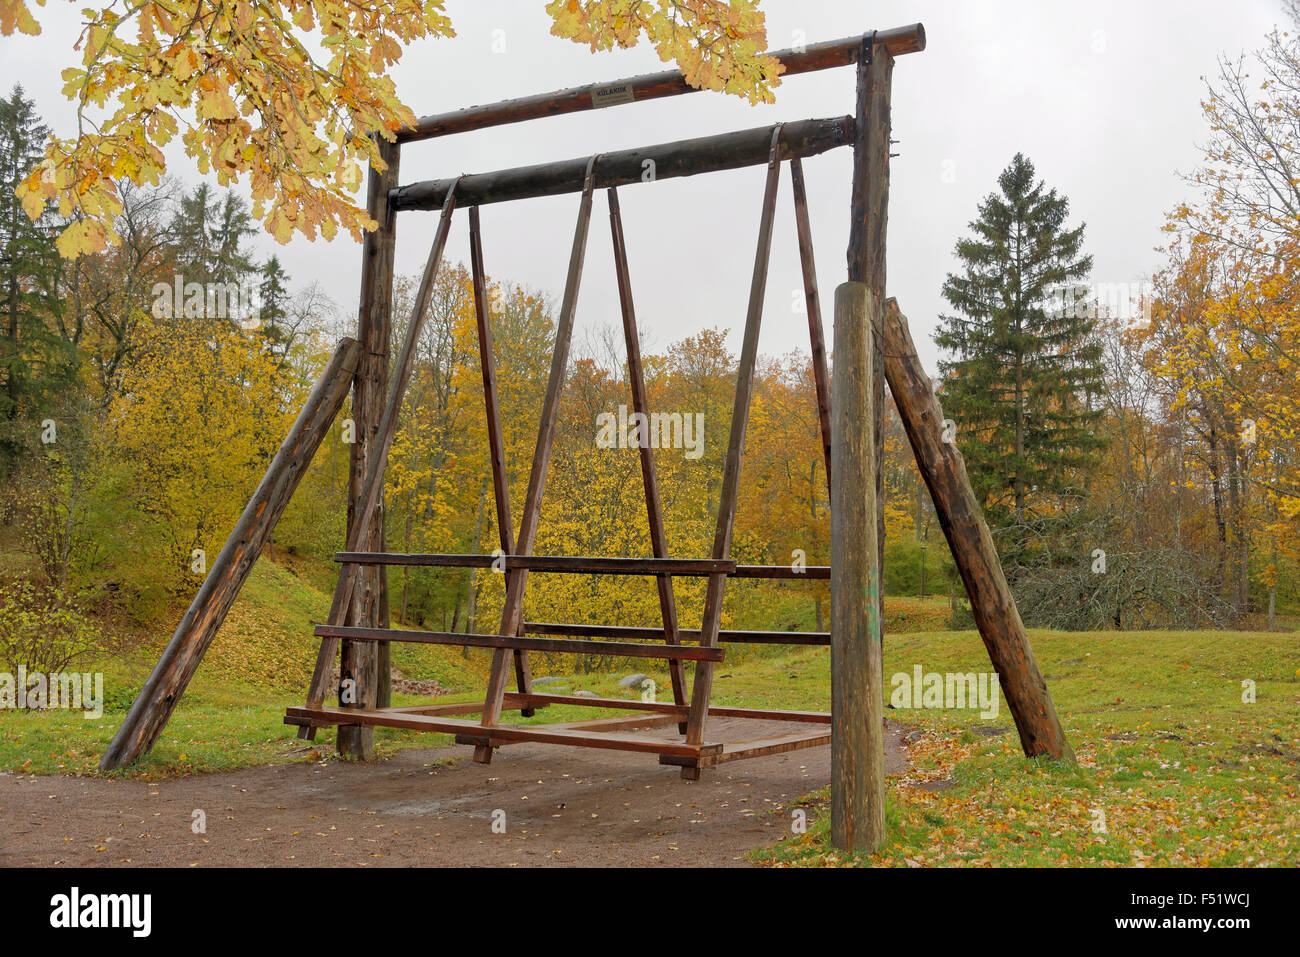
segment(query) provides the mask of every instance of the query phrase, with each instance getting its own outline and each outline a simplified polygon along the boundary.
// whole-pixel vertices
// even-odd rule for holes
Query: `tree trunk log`
[[[601,154],[594,172],[594,188],[606,188],[766,164],[774,126],[770,126]],[[394,191],[391,198],[395,210],[427,210],[440,208],[448,189],[456,182],[457,203],[470,206],[579,192],[584,188],[587,157],[536,165],[409,184]],[[854,119],[847,117],[804,120],[784,124],[781,135],[780,159],[815,155],[850,143],[853,137]]]
[[[100,767],[105,771],[130,764],[153,746],[225,618],[258,556],[346,398],[361,354],[360,343],[348,337],[339,344],[284,441],[127,716],[102,757]]]
[[[945,422],[937,396],[919,361],[906,321],[892,298],[885,307],[884,342],[885,374],[921,473],[930,492],[939,521],[968,594],[975,621],[1000,680],[1001,690],[1012,712],[1026,756],[1046,755],[1071,762],[1075,759],[1038,666],[980,508],[973,494],[961,454]]]

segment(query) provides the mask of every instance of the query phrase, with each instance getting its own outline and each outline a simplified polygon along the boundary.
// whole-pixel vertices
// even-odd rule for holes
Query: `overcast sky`
[[[769,46],[776,49],[922,21],[927,29],[927,50],[899,58],[894,72],[893,135],[888,241],[888,293],[899,299],[927,369],[933,372],[938,354],[930,340],[956,241],[1015,152],[1024,151],[1048,184],[1070,198],[1072,220],[1087,222],[1086,249],[1095,257],[1095,283],[1140,281],[1158,267],[1164,213],[1189,193],[1177,175],[1194,167],[1206,132],[1198,105],[1217,54],[1255,49],[1281,13],[1278,0],[1203,0],[1069,3],[1056,0],[934,0],[930,2],[821,2],[766,0]],[[755,168],[620,189],[638,317],[651,352],[709,325],[727,328],[738,350],[751,274],[765,171]],[[409,145],[401,156],[403,182],[561,159],[797,119],[853,113],[854,71],[848,67],[788,78],[773,106],[753,107],[735,97],[705,93],[578,113]],[[398,92],[418,115],[665,69],[650,47],[599,54],[551,36],[542,0],[449,0],[458,36],[409,48],[397,73]],[[489,206],[482,213],[486,268],[494,276],[549,293],[559,301],[577,208],[575,195]],[[38,10],[43,36],[0,38],[0,78],[6,91],[20,81],[55,132],[69,134],[75,114],[60,93],[60,70],[76,62],[77,7],[54,2]],[[805,161],[820,287],[826,308],[845,273],[851,150],[841,149]],[[787,168],[783,167],[761,344],[764,354],[808,349]],[[261,257],[277,251],[296,287],[318,280],[347,316],[356,316],[360,248],[350,237],[280,246],[261,233],[254,242]],[[604,196],[597,197],[577,318],[580,330],[619,323]],[[398,220],[398,270],[418,273],[434,231],[437,213],[408,212]],[[192,185],[200,180],[194,165],[175,147],[168,152],[171,171]],[[462,213],[447,249],[451,260],[467,260],[467,223]]]

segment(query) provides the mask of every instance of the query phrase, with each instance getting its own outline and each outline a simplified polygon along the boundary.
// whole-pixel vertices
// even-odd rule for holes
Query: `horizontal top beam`
[[[594,186],[604,188],[767,164],[775,125],[600,154],[593,170]],[[568,160],[409,184],[390,191],[390,208],[397,210],[440,210],[453,183],[458,206],[474,206],[582,191],[590,156]],[[783,124],[779,147],[780,160],[810,156],[853,143],[855,125],[851,116],[803,120]]]
[[[538,94],[421,117],[415,125],[397,132],[398,142],[412,142],[480,129],[591,109],[685,94],[700,91],[686,83],[679,69]],[[770,53],[784,65],[783,77],[847,65],[856,62],[865,34]],[[876,32],[875,43],[893,56],[923,51],[926,43],[924,27],[919,23]]]

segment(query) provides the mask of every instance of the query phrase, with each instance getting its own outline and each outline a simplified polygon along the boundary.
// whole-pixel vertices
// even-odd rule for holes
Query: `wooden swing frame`
[[[1028,756],[1073,757],[1033,654],[955,443],[943,440],[943,414],[896,303],[884,297],[892,68],[895,57],[925,49],[925,29],[916,24],[774,53],[786,76],[855,64],[857,107],[853,117],[802,121],[548,164],[399,185],[400,152],[404,144],[533,119],[696,92],[676,70],[427,116],[379,147],[387,168],[369,173],[367,209],[379,227],[364,238],[358,335],[341,344],[100,764],[107,769],[131,763],[156,741],[351,385],[357,441],[352,445],[347,536],[328,622],[316,627],[321,646],[305,707],[289,707],[285,719],[309,739],[320,726],[337,726],[341,754],[370,758],[375,725],[451,733],[485,764],[499,746],[527,741],[652,753],[690,779],[718,763],[832,743],[832,833],[838,846],[875,845],[883,831],[882,697],[879,570],[883,553],[881,446],[886,379]],[[606,188],[634,412],[649,412],[617,187],[642,181],[645,160],[654,160],[654,180],[766,164],[767,175],[714,542],[710,558],[670,558],[651,448],[640,449],[652,557],[535,556],[533,550],[567,362],[595,189]],[[471,268],[501,561],[490,555],[411,555],[384,551],[383,475],[433,284],[457,206],[469,206]],[[781,162],[790,163],[819,422],[831,494],[831,566],[807,567],[737,565],[730,553]],[[580,203],[534,456],[517,536],[512,523],[484,275],[479,206],[576,191]],[[830,644],[832,651],[831,713],[714,706],[710,701],[713,672],[728,643]],[[501,625],[493,635],[416,631],[389,627],[385,569],[391,565],[501,569],[506,589]],[[529,572],[654,576],[663,620],[661,628],[525,621],[523,599]],[[854,148],[847,282],[835,290],[835,382],[829,376],[801,159],[843,146]],[[527,653],[540,650],[657,658],[669,661],[671,703],[535,693]],[[484,701],[391,708],[388,651],[393,640],[490,648],[494,656]],[[723,630],[722,601],[728,578],[831,580],[831,631],[810,633]],[[388,381],[397,212],[438,209],[441,213],[392,381]],[[792,721],[800,730],[736,744],[708,740],[710,717]],[[503,710],[529,715],[555,703],[614,709],[632,715],[548,725],[502,725]],[[705,577],[707,586],[701,628],[681,629],[671,580],[678,576]],[[348,704],[325,705],[336,654]],[[674,724],[680,741],[623,732]],[[684,661],[697,663],[689,693]]]

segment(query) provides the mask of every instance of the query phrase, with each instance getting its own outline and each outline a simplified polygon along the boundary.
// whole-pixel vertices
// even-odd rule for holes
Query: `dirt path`
[[[732,763],[705,772],[697,783],[682,782],[675,768],[660,767],[653,756],[521,743],[500,749],[488,767],[472,763],[468,748],[409,749],[380,764],[316,763],[272,766],[151,783],[90,778],[0,775],[0,866],[70,865],[75,866],[414,866],[429,865],[744,866],[747,850],[777,841],[789,828],[788,804],[829,782],[829,746]],[[905,764],[896,727],[886,731],[887,773],[902,771]],[[505,811],[506,833],[493,833],[495,811]],[[197,810],[206,816],[206,833],[192,833]],[[726,721],[717,721],[717,731],[738,734]],[[761,731],[748,721],[744,732]]]

